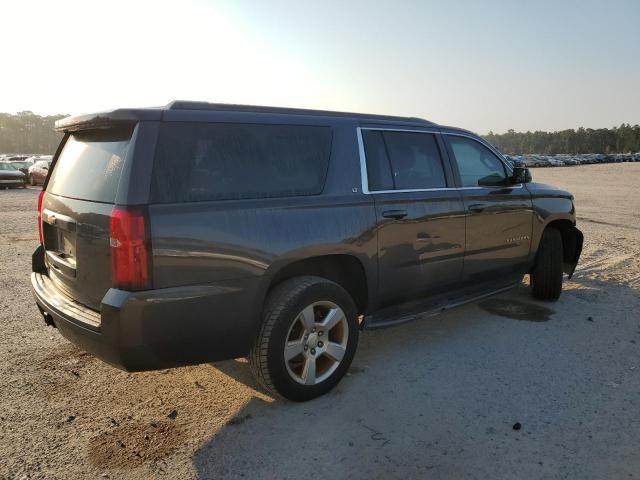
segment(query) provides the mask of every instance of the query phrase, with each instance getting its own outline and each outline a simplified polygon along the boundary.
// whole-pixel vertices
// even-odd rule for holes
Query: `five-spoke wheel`
[[[336,385],[345,374],[353,358],[358,339],[357,309],[351,296],[339,285],[329,280],[318,277],[307,276],[292,278],[278,285],[269,293],[263,314],[263,323],[253,345],[249,359],[253,372],[262,385],[272,392],[291,400],[304,401],[324,394]]]
[[[314,385],[323,381],[327,378],[337,369],[345,354],[348,340],[349,330],[344,312],[338,305],[329,301],[319,301],[307,306],[293,321],[288,333],[284,353],[287,370],[294,380],[305,385]]]

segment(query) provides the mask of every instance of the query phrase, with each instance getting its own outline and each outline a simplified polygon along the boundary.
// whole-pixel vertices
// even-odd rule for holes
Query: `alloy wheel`
[[[306,307],[296,316],[289,329],[284,350],[284,358],[287,370],[292,379],[303,385],[316,385],[327,379],[339,366],[346,352],[349,330],[346,317],[342,309],[335,303],[328,301],[318,301]]]

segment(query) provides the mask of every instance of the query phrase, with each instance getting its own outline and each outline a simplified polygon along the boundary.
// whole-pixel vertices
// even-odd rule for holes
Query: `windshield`
[[[11,164],[5,163],[0,163],[0,170],[9,171],[15,171],[16,169]]]

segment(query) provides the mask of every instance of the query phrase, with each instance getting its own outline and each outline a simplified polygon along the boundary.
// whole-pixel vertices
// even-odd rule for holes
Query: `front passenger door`
[[[511,172],[500,158],[484,144],[472,137],[455,134],[444,134],[447,146],[464,200],[466,215],[466,250],[464,260],[464,279],[471,282],[514,280],[528,272],[533,216],[531,196],[527,189],[521,184],[514,185],[509,183]]]

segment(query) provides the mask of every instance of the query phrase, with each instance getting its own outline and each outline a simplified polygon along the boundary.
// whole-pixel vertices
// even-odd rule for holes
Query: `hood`
[[[533,197],[549,197],[566,198],[572,200],[575,198],[570,192],[561,189],[552,185],[545,184],[536,182],[532,182],[526,184],[527,189],[529,190]]]

